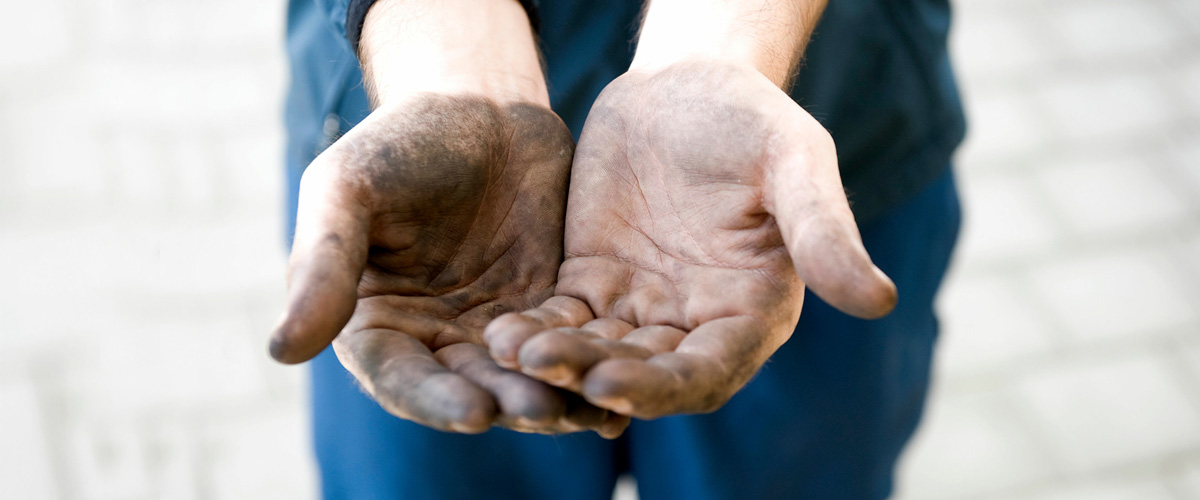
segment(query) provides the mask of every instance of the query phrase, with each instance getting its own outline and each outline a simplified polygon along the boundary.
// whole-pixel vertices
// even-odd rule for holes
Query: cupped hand
[[[378,109],[319,156],[302,177],[295,241],[289,267],[287,310],[272,337],[271,354],[281,362],[296,363],[312,358],[332,342],[339,359],[384,409],[400,417],[443,430],[480,433],[495,424],[523,431],[553,433],[592,429],[612,438],[628,425],[628,418],[597,408],[573,394],[496,365],[483,345],[482,332],[488,322],[503,312],[528,309],[551,296],[562,253],[562,231],[566,184],[573,145],[567,127],[548,108],[528,103],[502,104],[480,97],[419,94]]]
[[[843,191],[833,141],[820,124],[753,67],[710,61],[692,61],[654,70],[633,70],[611,83],[594,104],[576,152],[571,177],[565,234],[566,259],[561,268],[555,296],[531,311],[502,315],[484,331],[493,358],[502,365],[580,394],[599,407],[642,418],[713,411],[729,399],[789,337],[799,316],[805,284],[828,303],[851,315],[873,319],[891,311],[897,299],[895,286],[868,258]]]

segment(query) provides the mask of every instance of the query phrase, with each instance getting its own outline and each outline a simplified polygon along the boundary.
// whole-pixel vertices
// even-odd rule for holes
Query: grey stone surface
[[[1188,1],[1022,1],[972,0],[958,2],[957,32],[952,38],[974,126],[959,162],[967,212],[963,245],[940,302],[944,330],[930,415],[903,461],[898,497],[906,499],[1198,499],[1196,464],[1200,455],[1200,245],[1200,160],[1195,151],[1200,128],[1200,4]],[[988,393],[1004,403],[994,411],[962,411]],[[1026,41],[1005,42],[1005,35],[1028,37]],[[1035,443],[1016,454],[1019,443]]]

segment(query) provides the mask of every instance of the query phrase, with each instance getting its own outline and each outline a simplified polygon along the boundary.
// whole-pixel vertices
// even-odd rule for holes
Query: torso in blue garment
[[[830,2],[807,50],[791,95],[830,130],[838,149],[843,179],[859,221],[871,220],[910,197],[942,173],[966,129],[945,46],[950,17],[949,0],[840,0]],[[289,215],[294,213],[295,196],[301,171],[331,138],[358,123],[370,111],[355,57],[344,35],[344,1],[290,0],[287,43],[293,76],[287,104],[288,137]],[[546,61],[553,108],[578,136],[591,103],[607,83],[622,73],[630,63],[641,0],[559,0],[541,3],[539,36]]]

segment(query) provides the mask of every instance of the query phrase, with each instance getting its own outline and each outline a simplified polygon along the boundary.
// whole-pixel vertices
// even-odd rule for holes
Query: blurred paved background
[[[283,266],[280,98],[285,82],[282,48],[283,1],[44,0],[6,3],[0,20],[0,357],[0,497],[18,499],[311,499],[315,486],[304,407],[304,370],[272,364],[263,343],[281,303]],[[941,303],[946,326],[930,413],[901,471],[902,499],[1200,499],[1200,2],[1193,0],[971,0],[959,2],[954,47],[974,125],[959,164],[968,215],[963,244]]]

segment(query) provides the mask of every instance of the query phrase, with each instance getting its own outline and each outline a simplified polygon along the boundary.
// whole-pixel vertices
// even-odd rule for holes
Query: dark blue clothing
[[[747,387],[715,414],[636,421],[622,439],[607,442],[591,434],[545,437],[495,430],[479,436],[447,435],[392,417],[366,398],[329,350],[315,360],[312,368],[314,437],[326,499],[609,499],[616,475],[629,471],[637,477],[643,499],[875,499],[887,496],[896,458],[918,422],[928,383],[930,358],[937,330],[932,304],[957,234],[959,216],[956,192],[947,165],[964,132],[964,123],[945,48],[950,12],[946,0],[839,0],[830,2],[813,38],[791,95],[829,129],[838,148],[842,174],[866,244],[876,263],[894,279],[901,293],[897,310],[883,320],[863,321],[844,316],[808,293],[796,332]],[[287,104],[289,227],[293,226],[300,173],[323,147],[369,114],[359,69],[345,30],[349,0],[290,0],[287,38],[293,78]],[[542,0],[539,36],[546,61],[552,105],[577,136],[591,104],[606,84],[628,68],[641,0]]]

